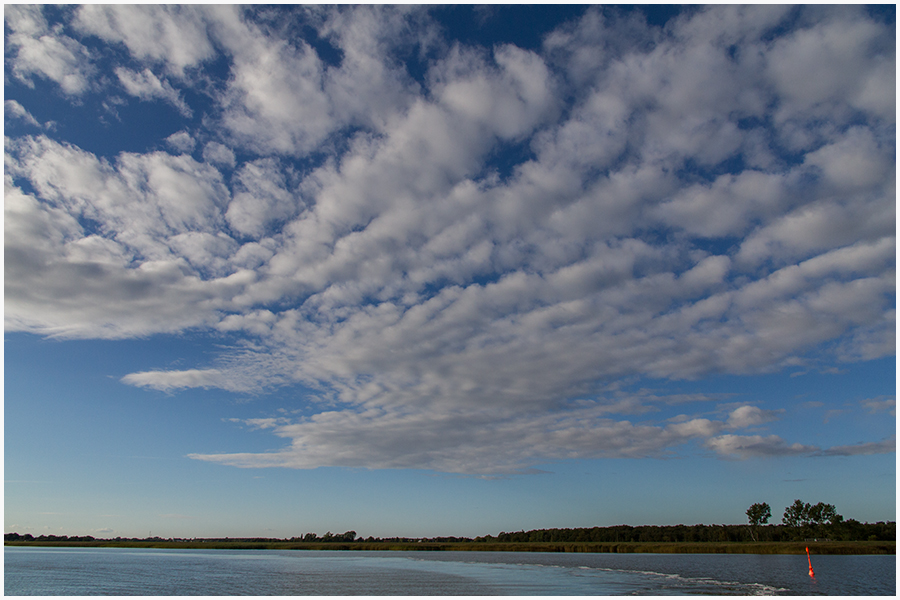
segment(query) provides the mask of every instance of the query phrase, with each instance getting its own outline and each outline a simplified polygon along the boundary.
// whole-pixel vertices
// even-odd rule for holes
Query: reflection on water
[[[10,595],[492,595],[891,595],[896,593],[895,556],[813,556],[816,578],[809,578],[806,556],[776,555],[564,554],[555,553],[441,552],[255,551],[6,547],[4,555],[4,593]]]

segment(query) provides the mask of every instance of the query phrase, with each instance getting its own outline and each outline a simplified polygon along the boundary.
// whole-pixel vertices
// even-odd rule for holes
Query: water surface
[[[494,595],[856,595],[896,595],[895,556],[814,556],[815,578],[809,578],[806,556],[785,555],[619,554],[479,552],[376,552],[352,551],[242,550],[5,547],[4,558],[4,594],[9,595]]]

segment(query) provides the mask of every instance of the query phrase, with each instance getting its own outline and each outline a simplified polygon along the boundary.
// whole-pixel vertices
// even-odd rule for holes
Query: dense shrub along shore
[[[496,536],[485,536],[474,541],[523,542],[750,542],[782,542],[818,539],[834,541],[896,541],[896,522],[863,523],[850,519],[834,525],[792,527],[784,525],[762,525],[752,529],[747,525],[707,525],[633,526],[623,525],[608,527],[561,529],[544,529],[506,533],[502,532]],[[758,539],[754,541],[750,534],[756,534]]]
[[[214,540],[204,539],[182,540],[103,540],[81,541],[36,539],[32,541],[5,541],[6,546],[23,546],[190,549],[241,550],[296,550],[415,551],[475,551],[600,553],[755,554],[805,554],[806,547],[813,555],[838,555],[895,554],[895,542],[721,542],[634,542],[612,543],[580,542],[558,543],[530,542],[375,542],[358,541],[347,543],[322,542],[318,543],[281,541],[277,540],[257,541],[242,539]]]
[[[5,545],[243,549],[398,550],[423,550],[587,552],[718,553],[783,554],[804,554],[806,546],[816,554],[895,554],[896,531],[895,522],[860,523],[850,519],[828,532],[828,537],[811,537],[818,532],[803,528],[774,525],[761,526],[755,532],[759,541],[753,541],[747,525],[631,526],[531,530],[476,537],[390,538],[358,537],[355,531],[319,536],[313,533],[287,539],[259,538],[127,538],[99,539],[88,536],[72,537],[5,533]]]

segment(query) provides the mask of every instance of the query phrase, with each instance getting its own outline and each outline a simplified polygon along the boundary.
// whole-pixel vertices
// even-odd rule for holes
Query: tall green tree
[[[770,506],[766,502],[761,503],[754,503],[747,509],[746,514],[748,518],[752,541],[758,541],[758,528],[762,525],[768,522],[768,520],[771,516],[771,511]]]
[[[839,524],[843,522],[843,517],[836,512],[834,505],[819,502],[815,505],[809,507],[808,514],[809,525],[813,527],[817,535],[821,535],[826,538],[837,532]]]
[[[782,521],[784,525],[795,528],[805,526],[808,522],[810,506],[809,502],[804,504],[801,500],[796,499],[793,504],[787,507],[784,511]]]
[[[844,517],[837,513],[834,505],[827,504],[820,502],[814,505],[796,499],[792,505],[786,508],[783,517],[783,524],[794,529],[800,534],[812,534],[827,536],[836,533]]]

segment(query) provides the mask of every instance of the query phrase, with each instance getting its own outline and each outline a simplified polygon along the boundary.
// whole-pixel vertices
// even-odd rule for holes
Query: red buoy
[[[814,578],[815,576],[813,568],[811,564],[811,559],[810,559],[808,547],[806,547],[806,552],[808,557],[809,569],[809,577]]]

